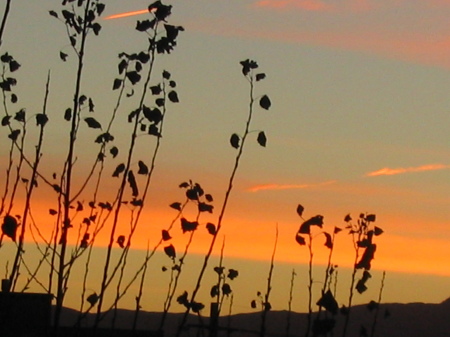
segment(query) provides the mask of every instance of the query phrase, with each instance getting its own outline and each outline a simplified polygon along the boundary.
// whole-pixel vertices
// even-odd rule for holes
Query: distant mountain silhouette
[[[375,327],[375,336],[384,337],[422,337],[426,336],[441,337],[450,337],[450,332],[450,298],[439,304],[412,303],[406,304],[392,303],[380,304],[377,323]],[[255,312],[221,317],[218,324],[224,328],[231,327],[229,336],[237,336],[241,337],[254,336],[259,332],[261,321],[261,312]],[[362,326],[366,329],[369,337],[371,332],[375,311],[370,311],[367,305],[352,306],[348,337],[361,337]],[[286,336],[287,311],[270,311],[267,315],[266,336]],[[160,313],[141,311],[137,325],[137,330],[156,330],[162,314]],[[306,319],[306,313],[291,313],[291,321],[290,336],[303,336]],[[134,311],[120,309],[117,313],[116,329],[129,330],[132,326]],[[164,330],[164,336],[173,336],[175,332],[182,315],[173,313],[168,315]],[[77,311],[65,308],[63,312],[62,324],[66,326],[73,326],[79,316]],[[336,317],[336,325],[334,331],[334,336],[340,336],[345,316],[339,313]],[[192,325],[208,324],[209,318],[205,316],[200,322],[197,316],[191,315],[188,323]],[[101,327],[106,328],[110,327],[112,315],[108,314],[101,323]],[[94,315],[90,314],[83,322],[83,326],[89,326],[93,321]],[[223,329],[218,336],[227,336],[227,332]],[[194,330],[185,336],[193,335]]]

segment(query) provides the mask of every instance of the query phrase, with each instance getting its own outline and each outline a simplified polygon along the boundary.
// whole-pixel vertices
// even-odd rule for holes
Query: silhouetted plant
[[[352,273],[349,292],[348,305],[341,308],[341,312],[345,315],[344,327],[342,336],[346,337],[350,316],[352,303],[355,289],[359,293],[364,293],[367,289],[367,282],[371,277],[370,271],[373,258],[377,247],[373,241],[374,237],[383,234],[383,229],[373,225],[376,219],[376,214],[367,214],[361,213],[355,224],[353,223],[350,215],[347,215],[344,220],[347,224],[346,228],[352,236],[353,243],[355,254],[354,265]],[[356,282],[356,276],[359,270],[362,270],[361,278]]]
[[[290,336],[292,310],[293,294],[295,277],[297,276],[297,275],[294,268],[291,273],[290,285],[289,292],[288,309],[287,313],[286,326],[286,336]]]
[[[316,325],[312,326],[312,317],[313,311],[312,307],[313,299],[313,259],[314,255],[313,248],[313,240],[316,236],[324,234],[325,238],[325,243],[324,245],[332,251],[333,243],[331,235],[321,230],[316,234],[312,233],[311,227],[315,226],[322,229],[323,225],[323,215],[317,215],[307,220],[303,218],[304,207],[299,204],[296,210],[298,215],[303,221],[296,235],[296,240],[298,244],[302,246],[307,245],[309,253],[308,284],[308,307],[307,324],[305,334],[306,337],[308,337],[312,328],[315,334],[326,322],[316,321]],[[327,310],[332,309],[326,305],[323,301],[319,300],[318,305],[325,308]],[[329,297],[328,291],[327,293],[322,295],[322,299],[326,295]],[[332,253],[330,253],[330,260]],[[306,235],[307,241],[305,238]]]
[[[230,176],[223,203],[218,218],[217,227],[211,228],[212,238],[209,248],[205,256],[204,261],[199,273],[195,287],[189,299],[188,298],[188,293],[184,291],[180,302],[186,306],[186,310],[176,335],[178,337],[183,329],[190,311],[194,311],[200,307],[204,307],[204,305],[195,301],[197,294],[200,289],[202,280],[205,272],[218,235],[222,226],[223,219],[233,187],[234,180],[236,175],[245,146],[247,138],[251,131],[250,129],[256,102],[263,110],[269,110],[271,106],[271,101],[267,95],[260,96],[258,102],[254,92],[254,87],[257,82],[264,79],[267,76],[263,73],[259,73],[255,70],[259,67],[256,61],[248,59],[240,62],[242,69],[242,73],[250,85],[249,96],[249,110],[244,132],[241,136],[235,133],[230,138],[230,143],[233,148],[237,149],[238,152],[235,158],[235,162]],[[259,131],[257,138],[257,142],[265,148],[267,140],[264,131]]]
[[[274,262],[277,248],[278,240],[278,226],[277,224],[276,229],[275,241],[273,251],[271,257],[271,261],[269,270],[268,274],[266,291],[264,295],[259,291],[257,293],[259,300],[261,308],[261,321],[259,335],[262,337],[266,336],[266,322],[267,312],[272,309],[270,302],[270,294],[272,290],[272,281],[274,266]],[[257,306],[256,300],[252,300],[251,305],[252,308],[256,308]]]

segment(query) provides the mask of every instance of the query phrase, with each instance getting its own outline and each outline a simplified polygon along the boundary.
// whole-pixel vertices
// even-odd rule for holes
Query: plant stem
[[[71,127],[69,139],[69,149],[66,161],[65,180],[65,188],[63,194],[63,219],[60,238],[61,246],[59,257],[59,266],[57,276],[57,287],[56,304],[54,320],[54,326],[57,335],[62,307],[66,290],[64,287],[65,279],[65,256],[67,248],[67,237],[70,226],[70,216],[71,196],[72,180],[74,161],[73,163],[79,116],[78,114],[79,106],[79,100],[84,63],[85,48],[88,28],[87,25],[87,18],[91,0],[87,0],[84,10],[84,16],[80,49],[78,53],[78,66],[76,78],[75,91],[73,101],[73,113],[71,121]]]
[[[276,230],[275,241],[273,250],[271,258],[271,262],[267,281],[267,287],[263,305],[262,315],[260,331],[260,337],[264,337],[266,333],[266,319],[267,313],[270,309],[270,302],[269,302],[271,290],[272,290],[272,279],[274,266],[274,262],[277,248],[278,240],[278,223],[276,226]]]
[[[371,333],[370,336],[373,337],[375,336],[375,330],[377,323],[378,319],[379,309],[382,298],[382,294],[384,289],[384,285],[386,273],[387,272],[383,271],[381,283],[377,305],[375,309],[375,313],[374,318],[371,329]]]
[[[254,81],[252,76],[249,80],[250,85],[249,104],[249,111],[244,134],[242,138],[241,146],[239,147],[237,157],[236,155],[234,166],[230,177],[219,217],[216,231],[212,239],[208,250],[205,256],[204,261],[197,279],[197,282],[190,299],[191,304],[195,299],[197,294],[200,289],[202,280],[208,264],[211,255],[215,245],[216,240],[222,226],[223,219],[233,187],[234,180],[238,169],[247,137],[250,131],[250,124],[253,116],[254,94]],[[186,323],[190,308],[187,308],[183,316],[177,331],[176,336],[179,337]]]
[[[10,9],[11,0],[6,0],[6,3],[5,10],[0,28],[0,46],[2,45],[2,41],[3,35]]]

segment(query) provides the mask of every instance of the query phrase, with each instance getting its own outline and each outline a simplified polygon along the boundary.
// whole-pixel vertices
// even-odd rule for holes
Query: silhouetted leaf
[[[338,304],[330,290],[329,290],[323,294],[316,304],[322,307],[326,310],[330,312],[334,315],[337,314],[339,308]]]
[[[126,75],[130,82],[134,85],[140,81],[141,77],[142,76],[135,71],[129,71],[131,72],[127,72]]]
[[[59,185],[55,184],[53,184],[52,187],[57,193],[61,193],[61,187]]]
[[[256,73],[255,79],[256,77],[256,81],[264,80],[263,79],[267,76],[263,73],[258,73],[257,75]]]
[[[50,15],[56,18],[58,18],[58,16],[56,12],[52,10],[50,10],[49,13]]]
[[[13,93],[12,95],[11,93],[11,103],[13,103],[13,104],[17,103],[18,99],[17,95]]]
[[[168,93],[168,97],[170,101],[174,103],[178,103],[179,102],[179,98],[178,97],[177,92],[173,91],[171,91]]]
[[[45,126],[45,125],[48,121],[48,116],[45,114],[41,113],[36,115],[36,122],[37,126]]]
[[[89,128],[97,129],[101,129],[102,128],[100,123],[95,119],[92,117],[88,117],[84,119],[84,120],[87,124]]]
[[[187,182],[182,182],[179,186],[179,188],[186,188],[190,186],[191,185]]]
[[[371,274],[366,270],[365,270],[361,279],[359,280],[358,281],[355,287],[356,290],[361,294],[367,290],[366,282],[371,278]]]
[[[119,74],[121,74],[127,69],[128,65],[128,64],[127,60],[123,59],[122,59],[120,63],[118,64],[118,68]]]
[[[52,215],[56,215],[58,212],[57,211],[53,209],[49,209],[49,214]]]
[[[213,211],[213,206],[202,202],[199,202],[198,204],[198,208],[199,212],[207,212],[212,213]]]
[[[11,132],[8,136],[8,138],[12,140],[12,141],[16,141],[18,137],[19,136],[21,131],[18,129],[16,130],[11,131]]]
[[[136,181],[134,174],[132,170],[131,169],[128,173],[127,180],[129,184],[131,189],[132,189],[132,196],[135,197],[139,195],[139,193]]]
[[[171,239],[172,238],[167,230],[162,230],[162,239],[163,241],[167,241]]]
[[[227,276],[230,280],[234,280],[237,276],[238,278],[239,272],[237,270],[233,269],[229,269],[228,271],[228,275]]]
[[[177,202],[173,202],[175,203],[170,204],[170,207],[179,211],[181,211],[181,205],[182,207],[181,203]]]
[[[140,161],[138,163],[139,169],[138,174],[145,175],[147,175],[149,173],[149,169],[148,168],[145,164],[144,162]]]
[[[176,82],[172,80],[170,82],[169,80],[169,85],[171,88],[175,88],[176,86]]]
[[[139,61],[145,64],[146,63],[150,60],[150,55],[146,52],[141,51],[138,55],[137,58]]]
[[[380,228],[376,226],[374,228],[374,235],[377,236],[381,235],[384,231]]]
[[[325,244],[324,244],[327,248],[331,249],[333,248],[333,244],[331,235],[328,233],[324,232],[323,234],[325,235],[326,239]]]
[[[195,301],[190,303],[191,310],[195,313],[199,313],[200,311],[204,309],[205,305],[199,302],[195,302]]]
[[[256,309],[257,305],[256,301],[254,300],[252,300],[251,303],[251,307],[252,309]]]
[[[159,107],[163,107],[165,103],[165,99],[161,98],[159,98],[155,100],[155,104]]]
[[[351,221],[352,219],[350,215],[351,214],[347,214],[344,219],[345,223],[346,221],[347,223]]]
[[[136,28],[137,31],[143,32],[153,28],[154,27],[156,22],[153,19],[152,21],[148,20],[143,20],[145,21],[137,21]]]
[[[191,222],[184,218],[181,218],[181,225],[183,233],[187,232],[191,232],[197,229],[198,225],[198,223],[197,221]]]
[[[209,234],[214,235],[216,234],[216,227],[215,225],[211,223],[207,223],[206,226],[206,228]]]
[[[233,148],[237,149],[239,148],[240,138],[237,134],[233,134],[230,139],[230,144],[231,144]]]
[[[16,232],[18,227],[18,223],[16,219],[12,216],[8,215],[6,215],[3,220],[3,223],[1,228],[4,235],[5,235],[10,238],[15,242],[16,240]]]
[[[4,116],[1,121],[1,125],[4,126],[6,126],[10,124],[10,122],[11,116]]]
[[[227,283],[224,283],[222,286],[222,291],[223,295],[229,296],[232,292],[231,286]]]
[[[83,204],[79,201],[77,201],[77,206],[76,211],[78,212],[83,211]]]
[[[67,60],[68,54],[64,53],[65,52],[60,51],[59,56],[62,61],[66,62]]]
[[[21,109],[20,111],[16,112],[15,117],[14,115],[14,119],[20,122],[25,122],[26,114],[25,109]]]
[[[251,69],[255,69],[258,68],[258,64],[255,61],[247,59],[248,60],[241,61],[240,63],[242,66],[242,72],[245,77],[248,73],[249,73]]]
[[[185,290],[184,293],[181,295],[177,297],[177,302],[182,305],[183,305],[188,308],[189,306],[188,294]]]
[[[72,112],[71,108],[67,108],[65,111],[64,115],[64,119],[67,121],[70,121],[72,116]]]
[[[371,222],[375,222],[376,220],[376,215],[374,214],[370,214],[366,216],[366,221]]]
[[[115,147],[115,146],[111,148],[109,152],[110,152],[110,153],[113,157],[114,158],[117,156],[119,151],[117,147]]]
[[[157,124],[161,121],[163,116],[161,111],[157,108],[154,108],[152,109],[144,105],[143,108],[143,113],[147,120],[156,124]]]
[[[319,215],[315,215],[317,216],[312,217],[304,222],[303,223],[300,227],[299,232],[299,233],[304,234],[309,234],[310,232],[310,226],[317,226],[321,228],[322,228],[323,224],[323,216]]]
[[[304,207],[300,204],[298,205],[296,210],[298,215],[301,217],[302,217],[304,209]]]
[[[265,96],[262,96],[259,102],[260,106],[264,109],[268,110],[270,108],[271,104],[271,102],[268,96],[267,95],[263,95]]]
[[[125,164],[122,163],[118,165],[115,170],[112,176],[114,177],[118,177],[120,173],[122,173],[125,169]]]
[[[151,124],[149,127],[148,134],[153,135],[157,137],[161,137],[161,133],[160,133],[158,128],[155,124]]]
[[[90,97],[88,100],[89,112],[94,112],[95,105],[94,104],[92,99]]]
[[[360,260],[356,265],[355,268],[357,269],[361,269],[370,270],[371,268],[371,261],[373,260],[376,249],[376,244],[369,244],[367,248],[365,248],[365,250]]]
[[[99,35],[99,33],[102,27],[101,26],[99,23],[94,23],[91,28],[93,29],[95,35]]]
[[[150,88],[152,95],[159,95],[162,91],[162,89],[160,85],[154,85],[156,86],[151,86]]]
[[[342,229],[338,227],[335,226],[334,229],[334,234],[337,234],[342,231]]]
[[[94,306],[97,302],[99,298],[99,297],[96,293],[94,293],[90,295],[86,298],[86,300],[91,306]]]
[[[301,245],[304,246],[302,245],[306,245],[306,240],[298,233],[297,232],[296,238],[296,242]]]
[[[216,285],[215,285],[211,288],[210,292],[210,296],[212,297],[215,297],[219,295],[219,287]]]
[[[13,60],[12,59],[9,63],[9,68],[10,72],[14,72],[20,68],[21,66],[17,61]]]
[[[212,269],[219,275],[222,275],[224,271],[225,267],[222,266],[222,267],[217,266]]]
[[[165,254],[172,259],[175,259],[176,257],[176,253],[175,249],[173,245],[168,245],[170,246],[166,246],[164,249]]]
[[[125,242],[125,236],[121,235],[117,238],[117,242],[120,247],[122,248],[126,247],[124,246]]]
[[[96,6],[97,13],[100,17],[101,16],[105,8],[105,4],[101,3],[97,3]]]
[[[262,130],[258,135],[257,140],[259,144],[260,145],[264,147],[266,146],[267,139],[265,134]]]

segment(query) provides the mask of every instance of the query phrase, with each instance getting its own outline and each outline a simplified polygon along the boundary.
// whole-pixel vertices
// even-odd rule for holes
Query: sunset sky
[[[377,215],[376,225],[384,229],[384,235],[377,237],[378,249],[373,265],[373,292],[365,300],[376,296],[382,271],[387,270],[387,283],[384,301],[441,301],[449,297],[450,277],[450,136],[450,1],[442,0],[178,0],[166,2],[174,6],[169,23],[184,26],[173,54],[157,59],[157,73],[166,68],[176,81],[180,103],[170,107],[154,178],[139,233],[133,242],[138,253],[158,240],[160,231],[168,225],[175,214],[167,205],[184,199],[178,184],[191,178],[214,196],[215,214],[205,216],[202,221],[216,223],[236,153],[229,143],[230,134],[243,132],[248,108],[248,84],[242,75],[239,61],[249,58],[257,61],[267,78],[256,85],[256,95],[268,94],[272,102],[270,110],[257,109],[252,127],[255,132],[249,140],[237,175],[216,253],[225,235],[225,255],[231,263],[266,273],[273,246],[277,223],[280,231],[276,260],[279,267],[277,286],[287,288],[292,268],[298,269],[299,284],[306,283],[305,266],[308,251],[293,240],[301,222],[295,210],[299,203],[305,207],[304,216],[324,215],[325,231],[344,226],[345,214],[373,213]],[[12,6],[1,50],[11,53],[23,66],[17,74],[19,105],[32,115],[41,111],[47,71],[51,69],[52,77],[49,111],[52,134],[47,140],[43,160],[47,171],[62,167],[66,152],[63,113],[72,98],[75,59],[65,35],[64,25],[48,15],[48,10],[59,10],[60,1],[42,0],[15,0]],[[147,18],[142,12],[150,4],[141,0],[107,0],[104,17],[131,12],[135,14],[101,21],[101,36],[89,38],[83,91],[96,102],[96,118],[106,120],[115,103],[115,93],[110,89],[117,74],[118,53],[145,49],[146,37],[134,30],[136,21]],[[352,265],[352,248],[349,235],[342,233],[337,237],[335,260],[344,270]],[[96,153],[88,150],[97,134],[86,128],[77,150],[80,159],[95,158]],[[199,233],[192,251],[202,255],[210,237],[205,233]],[[35,202],[35,212],[47,218],[49,198],[43,196]],[[326,248],[317,240],[317,264],[326,262]],[[256,134],[263,129],[268,138],[266,149],[257,145]],[[121,137],[120,121],[113,131],[119,144],[126,146],[129,136]],[[0,149],[0,169],[4,172],[7,150],[3,144]],[[126,103],[121,116],[125,129],[127,115],[135,105]],[[251,277],[242,270],[241,288],[251,285]],[[141,146],[139,156],[148,156],[151,142]],[[58,58],[61,50],[70,55],[66,64]],[[0,129],[1,142],[5,145],[6,129]],[[240,302],[252,300],[252,289]],[[0,258],[6,255],[7,247],[0,250]],[[83,167],[81,163],[76,169],[82,177]],[[4,262],[0,259],[0,272],[4,274]],[[277,309],[283,309],[284,293]],[[267,277],[260,276],[262,289]],[[161,253],[161,263],[169,263]]]

